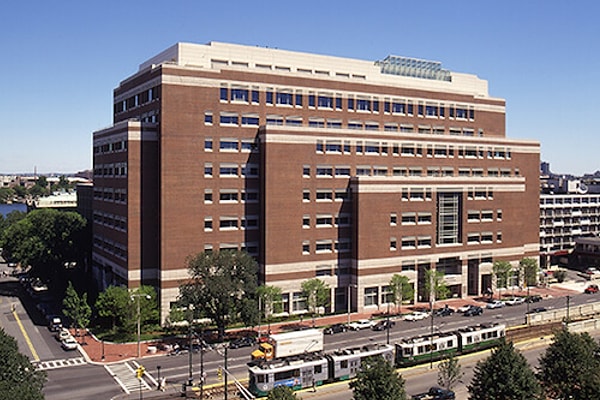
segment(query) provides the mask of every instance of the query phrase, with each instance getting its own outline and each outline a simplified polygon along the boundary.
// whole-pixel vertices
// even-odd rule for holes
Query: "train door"
[[[313,382],[315,378],[313,374],[313,366],[311,365],[310,367],[302,368],[301,371],[301,378],[302,382],[301,383],[303,388],[309,387],[313,386]]]

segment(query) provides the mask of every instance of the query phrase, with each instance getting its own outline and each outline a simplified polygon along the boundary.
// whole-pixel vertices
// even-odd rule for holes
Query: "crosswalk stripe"
[[[64,359],[55,360],[41,361],[34,363],[34,364],[38,370],[48,370],[68,367],[73,366],[86,364],[85,358],[81,357]]]
[[[142,390],[152,390],[145,379],[136,379],[135,370],[127,361],[122,363],[114,364],[104,366],[108,372],[122,388],[125,393],[129,394],[135,390],[139,390],[141,384]]]

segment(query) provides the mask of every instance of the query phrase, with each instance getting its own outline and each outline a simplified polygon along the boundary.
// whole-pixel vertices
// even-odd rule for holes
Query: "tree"
[[[400,308],[400,314],[402,310],[402,302],[405,300],[411,300],[414,296],[414,291],[413,287],[410,283],[408,277],[398,274],[394,274],[391,279],[389,284],[395,306]]]
[[[269,391],[267,396],[267,400],[296,400],[297,396],[291,388],[287,386],[278,386]]]
[[[115,330],[117,326],[122,326],[124,321],[127,319],[128,311],[127,311],[130,306],[130,297],[127,288],[119,286],[113,286],[111,285],[99,294],[95,304],[95,308],[99,316],[105,318],[110,318],[112,322],[112,329]]]
[[[308,309],[312,316],[313,320],[313,327],[315,324],[315,316],[319,307],[325,307],[329,304],[330,290],[328,285],[318,278],[314,278],[302,282],[301,286],[302,294],[306,299]]]
[[[82,233],[86,225],[86,220],[76,212],[65,212],[52,209],[41,209],[30,212],[22,219],[5,229],[0,245],[11,257],[22,264],[31,266],[33,275],[46,278],[53,278],[57,272],[62,271],[65,261],[75,261],[83,258],[81,242],[84,236]]]
[[[224,250],[217,252],[203,252],[189,258],[187,262],[188,268],[191,278],[189,282],[180,286],[180,303],[184,306],[191,305],[213,321],[217,327],[220,338],[224,337],[226,323],[235,321],[244,316],[241,311],[250,299],[256,299],[257,281],[257,265],[255,260],[245,252]]]
[[[474,376],[471,383],[467,386],[470,400],[494,400],[498,399],[527,400],[541,399],[541,389],[533,371],[522,354],[515,349],[512,342],[507,342],[503,340],[491,353],[488,358],[477,363],[474,370]]]
[[[87,293],[83,293],[83,295],[79,296],[72,283],[69,281],[63,301],[63,312],[65,316],[71,319],[73,325],[79,333],[80,328],[84,330],[89,324],[92,311],[91,308],[87,302]]]
[[[512,265],[507,261],[498,260],[493,262],[492,268],[493,274],[495,278],[497,291],[500,292],[501,287],[507,288],[509,275],[512,270]]]
[[[264,315],[266,321],[269,325],[271,320],[272,315],[276,312],[280,312],[283,311],[277,308],[281,308],[282,293],[281,288],[273,286],[266,285],[262,285],[257,288],[257,295],[259,303],[259,312],[261,316]]]
[[[425,273],[426,277],[425,284],[425,290],[429,297],[430,303],[433,304],[436,300],[442,300],[446,299],[450,295],[450,291],[444,280],[444,272],[432,269],[428,269]]]
[[[11,200],[15,197],[16,193],[12,188],[7,187],[4,187],[0,188],[0,204],[5,204],[10,200]]]
[[[376,356],[367,358],[361,362],[361,367],[356,376],[356,379],[348,384],[353,393],[353,400],[406,400],[406,395],[404,386],[405,384],[404,379],[397,373],[391,363],[380,356]]]
[[[537,283],[537,278],[539,269],[538,264],[536,259],[530,258],[523,258],[519,263],[519,271],[524,283],[524,287],[530,286],[533,284]]]
[[[446,389],[451,390],[454,385],[459,382],[463,375],[460,365],[457,358],[452,354],[442,360],[438,365],[438,384]]]
[[[3,328],[0,329],[0,400],[44,400],[43,387],[46,381],[46,373],[36,369],[25,355],[19,353],[16,340],[12,337],[6,334]]]
[[[539,368],[538,377],[547,395],[551,398],[555,398],[579,400],[597,398],[600,391],[600,361],[597,357],[600,353],[600,347],[588,333],[571,333],[566,328],[555,333],[553,342],[546,350],[539,360]]]

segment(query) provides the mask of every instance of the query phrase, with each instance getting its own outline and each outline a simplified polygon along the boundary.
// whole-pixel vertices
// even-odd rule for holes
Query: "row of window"
[[[218,144],[218,150],[221,152],[250,152],[257,149],[254,139],[248,139],[228,138],[221,138],[217,140]],[[204,145],[204,149],[208,152],[212,152],[214,148],[213,138],[205,138]]]
[[[363,130],[377,131],[381,130],[381,126],[379,122],[375,121],[365,121],[352,119],[345,121],[341,119],[337,119],[317,117],[310,117],[305,121],[303,117],[294,115],[290,116],[267,114],[263,123],[269,126],[307,126],[311,128],[319,128]],[[483,136],[483,130],[480,129],[476,131],[472,128],[462,127],[451,127],[447,128],[443,126],[419,125],[415,127],[413,124],[399,124],[395,122],[387,122],[383,124],[383,130],[387,132],[395,132],[443,135],[447,133],[454,136]],[[242,113],[241,116],[235,112],[230,112],[224,111],[219,113],[219,126],[250,127],[256,127],[260,126],[260,118],[258,113]],[[213,111],[206,111],[204,118],[205,125],[213,125],[214,121]]]
[[[313,217],[305,214],[302,218],[302,226],[305,230],[311,228],[311,220],[313,220],[316,228],[346,227],[350,226],[351,222],[351,218],[350,214],[341,214],[337,215],[331,214],[318,214]]]
[[[94,224],[101,225],[113,229],[124,232],[127,230],[127,218],[124,216],[117,215],[96,211],[94,211],[93,216],[93,220]]]
[[[467,218],[468,222],[492,222],[494,219],[494,210],[467,210]],[[502,209],[497,209],[496,212],[496,221],[502,221]]]
[[[432,222],[432,214],[429,212],[403,212],[401,215],[401,225],[430,225]],[[390,213],[390,226],[397,226],[398,222],[398,217],[397,213]]]
[[[548,195],[546,196],[541,196],[540,203],[542,205],[559,205],[582,204],[600,204],[600,196],[598,195],[567,196],[555,195]]]
[[[494,242],[493,233],[491,232],[472,232],[467,234],[467,242],[469,245],[476,244],[491,244]],[[502,240],[502,232],[496,232],[496,242],[501,244]]]
[[[312,242],[308,240],[302,241],[302,255],[310,255],[312,251],[315,254],[342,253],[347,253],[351,251],[351,243],[350,239],[340,238],[342,239],[324,239],[316,240]]]
[[[121,163],[109,164],[98,164],[94,166],[94,177],[119,177],[123,178],[127,176],[127,165],[126,161]]]
[[[106,154],[122,152],[127,150],[127,140],[118,140],[118,141],[107,143],[101,145],[97,145],[93,147],[93,155]]]
[[[254,229],[258,229],[258,216],[254,215],[247,215],[242,217],[234,216],[220,216],[218,222],[219,223],[218,228],[220,231]],[[204,218],[204,230],[208,232],[213,230],[213,216],[208,216]]]
[[[218,163],[218,177],[249,177],[254,178],[259,176],[259,168],[258,164],[250,163],[246,164],[226,163]],[[213,163],[205,163],[204,168],[204,177],[213,177]]]
[[[257,190],[235,189],[220,189],[218,195],[218,202],[224,204],[234,204],[239,202],[244,203],[258,203],[259,195]],[[204,203],[209,204],[213,203],[213,189],[205,189],[204,194]]]
[[[394,115],[413,116],[432,118],[445,118],[474,121],[475,117],[475,111],[473,106],[456,104],[448,104],[436,101],[427,101],[385,97],[382,99],[376,96],[357,95],[323,92],[317,93],[310,91],[306,94],[301,90],[267,88],[264,92],[256,88],[234,86],[230,87],[223,85],[220,89],[220,101],[225,103],[279,106],[287,107],[316,109],[330,111],[351,111],[378,114],[381,110],[386,114]]]
[[[102,188],[94,188],[93,195],[94,200],[103,201],[113,202],[117,203],[126,204],[127,202],[127,193],[126,189]]]
[[[116,242],[103,236],[99,234],[94,234],[93,244],[96,249],[101,250],[118,258],[126,262],[127,256],[127,251],[126,246],[122,243]]]
[[[460,167],[456,169],[450,166],[431,166],[426,168],[420,167],[413,167],[397,166],[391,167],[380,165],[359,165],[352,167],[349,165],[326,165],[322,164],[315,167],[315,177],[320,178],[325,178],[342,177],[347,178],[353,176],[387,176],[410,177],[450,177],[454,176],[465,177],[508,177],[519,176],[520,171],[517,167],[513,170],[507,168],[487,168],[484,172],[484,168],[472,168]],[[303,178],[311,178],[311,165],[303,165]]]
[[[511,149],[503,147],[490,147],[470,145],[462,145],[458,146],[443,144],[396,143],[373,141],[356,141],[351,143],[349,140],[335,140],[318,140],[316,143],[316,154],[353,154],[351,149],[354,149],[354,154],[379,155],[384,156],[391,154],[395,156],[416,157],[423,157],[423,156],[439,158],[454,158],[456,153],[457,158],[474,159],[480,159],[507,160],[511,160]]]
[[[258,256],[258,243],[254,242],[243,242],[241,243],[219,243],[218,248],[219,251],[230,250],[236,251],[237,250],[244,251],[253,256]],[[214,248],[213,244],[204,244],[204,251],[208,253],[213,252]]]
[[[156,86],[147,90],[145,90],[126,99],[115,103],[114,106],[114,114],[116,115],[120,113],[125,112],[143,105],[150,103],[159,99],[160,95],[160,86]]]
[[[350,194],[348,189],[344,188],[317,188],[314,193],[314,197],[317,202],[345,201],[350,201]],[[311,191],[310,189],[303,189],[302,196],[303,202],[310,202],[312,198]]]

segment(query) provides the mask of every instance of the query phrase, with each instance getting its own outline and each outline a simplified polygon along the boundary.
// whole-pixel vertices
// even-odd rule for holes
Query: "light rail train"
[[[400,368],[441,359],[451,354],[458,355],[479,351],[493,347],[504,337],[506,328],[505,324],[491,323],[471,326],[450,332],[424,335],[401,340],[393,345],[383,344],[370,344],[360,347],[347,348],[325,353],[321,352],[301,355],[267,361],[253,362],[248,364],[250,392],[259,397],[265,396],[275,387],[283,385],[288,386],[295,390],[319,386],[331,382],[353,379],[359,370],[363,359],[374,356],[381,356],[390,362],[394,362],[396,367]]]

